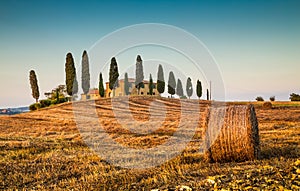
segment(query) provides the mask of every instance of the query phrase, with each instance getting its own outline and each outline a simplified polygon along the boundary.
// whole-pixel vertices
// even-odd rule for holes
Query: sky
[[[72,52],[77,70],[80,70],[82,51],[91,49],[98,41],[116,30],[133,25],[145,23],[159,23],[177,27],[186,31],[200,40],[207,48],[216,62],[223,80],[226,100],[254,100],[258,96],[262,96],[266,99],[275,95],[277,100],[288,100],[290,92],[300,93],[300,61],[300,1],[295,0],[279,1],[274,0],[264,1],[249,0],[231,1],[178,1],[174,0],[152,1],[72,1],[65,0],[59,1],[52,0],[38,1],[5,0],[0,2],[0,90],[0,108],[9,107],[25,106],[33,103],[29,81],[29,70],[34,69],[37,75],[42,100],[44,98],[43,94],[59,85],[65,83],[64,67],[66,54]],[[121,69],[124,70],[122,63],[135,63],[135,54],[141,54],[144,60],[151,59],[156,47],[143,49],[134,48],[127,51],[128,55],[132,55],[132,60],[127,56],[116,56]],[[91,86],[95,88],[99,70],[92,74]],[[194,85],[198,76],[193,76],[192,71],[187,69],[186,73],[191,73]],[[178,66],[184,63],[172,63]],[[89,63],[95,65],[105,63]],[[145,50],[154,50],[150,53]],[[207,88],[206,82],[203,87]]]

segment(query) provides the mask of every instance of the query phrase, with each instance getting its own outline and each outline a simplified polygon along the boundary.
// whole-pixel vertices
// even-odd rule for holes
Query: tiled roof
[[[99,93],[98,89],[90,89],[88,94],[99,94]]]
[[[135,83],[135,78],[128,78],[128,81],[131,83]],[[149,81],[147,80],[143,80],[144,85],[145,84],[149,84]],[[120,79],[119,82],[123,82],[124,80],[125,79]],[[153,81],[154,85],[155,84],[157,83]],[[107,85],[109,82],[106,82]]]

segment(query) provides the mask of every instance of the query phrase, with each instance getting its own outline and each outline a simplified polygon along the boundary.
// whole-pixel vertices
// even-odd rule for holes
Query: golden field
[[[161,125],[151,133],[139,134],[133,133],[123,127],[132,125],[132,121],[121,115],[119,121],[115,119],[113,109],[118,109],[120,114],[126,110],[125,98],[119,98],[113,102],[118,106],[113,108],[111,99],[102,99],[94,101],[80,102],[76,103],[85,120],[86,125],[90,123],[89,116],[83,105],[96,108],[98,121],[113,140],[125,147],[136,149],[145,149],[155,147],[164,143],[174,135],[180,123],[186,130],[187,135],[189,130],[189,124],[196,120],[198,124],[192,140],[181,154],[156,167],[141,169],[128,169],[112,165],[99,156],[86,145],[77,127],[74,118],[74,109],[72,103],[67,103],[32,112],[9,116],[0,116],[0,190],[7,190],[142,190],[149,190],[153,189],[166,190],[180,190],[179,186],[185,185],[195,190],[300,190],[300,104],[295,102],[273,102],[273,109],[262,108],[262,103],[254,102],[259,125],[259,129],[261,149],[261,158],[255,161],[223,163],[205,163],[199,149],[202,138],[203,121],[209,104],[207,101],[173,99],[145,97],[131,97],[129,101],[129,109],[135,121],[147,121],[151,118],[152,120],[145,128],[150,130],[152,126]],[[150,113],[159,113],[164,109],[157,107],[149,111],[149,105],[154,101],[164,105],[166,113],[164,122],[158,117],[152,119]],[[186,104],[190,110],[190,115],[184,118],[180,117],[180,103]],[[246,102],[236,102],[231,104],[250,104]],[[130,162],[132,155],[125,159]],[[196,103],[199,103],[199,108],[195,108]],[[147,160],[145,157],[139,160]]]

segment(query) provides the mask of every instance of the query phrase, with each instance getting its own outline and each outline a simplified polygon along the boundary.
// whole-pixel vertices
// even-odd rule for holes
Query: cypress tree
[[[143,82],[144,78],[143,69],[142,60],[140,55],[138,55],[136,61],[136,74],[135,85],[138,90],[138,96],[140,92],[140,88],[143,88],[144,86]]]
[[[153,83],[152,75],[150,73],[149,82],[149,94],[152,95],[153,95],[154,84]]]
[[[157,78],[157,89],[160,94],[164,93],[165,89],[165,85],[164,76],[162,65],[159,65],[158,69]]]
[[[176,94],[175,93],[176,82],[175,79],[174,75],[172,71],[171,70],[169,74],[168,85],[168,92],[171,96],[172,99],[172,95]]]
[[[68,53],[66,57],[65,69],[66,77],[66,83],[67,91],[68,95],[72,96],[78,92],[78,82],[76,76],[76,69],[74,63],[73,57],[71,53]]]
[[[89,92],[90,86],[90,79],[89,66],[89,62],[88,55],[86,50],[84,50],[82,57],[82,74],[81,78],[82,86],[83,93],[86,94]]]
[[[197,80],[196,91],[198,98],[199,100],[202,95],[202,86],[201,81]]]
[[[190,99],[191,95],[192,97],[193,91],[192,84],[191,79],[192,78],[188,77],[186,85],[186,91],[187,95],[189,98]]]
[[[104,89],[103,80],[102,73],[100,73],[99,78],[99,95],[102,97],[104,97],[105,91],[104,93]]]
[[[207,94],[206,92],[207,98],[208,101],[209,99],[209,90],[207,88]]]
[[[129,74],[125,73],[124,78],[124,89],[125,95],[129,95],[130,91],[129,93],[129,86],[128,75]]]
[[[56,88],[56,103],[59,104],[59,88]]]
[[[183,95],[183,90],[182,83],[180,79],[178,79],[177,82],[176,90],[176,94],[180,97],[184,96]]]
[[[77,94],[78,92],[78,83],[76,74],[76,70],[74,66],[75,76],[75,77],[73,85],[73,95]]]
[[[116,87],[118,87],[119,83],[118,85],[118,79],[119,75],[117,62],[114,56],[111,60],[109,75],[109,87],[112,91],[113,89],[113,97],[115,92],[116,91],[114,91]]]
[[[40,97],[38,84],[37,77],[34,70],[31,70],[29,74],[29,78],[32,91],[32,95],[33,97],[36,101],[36,103],[38,103],[39,95]]]

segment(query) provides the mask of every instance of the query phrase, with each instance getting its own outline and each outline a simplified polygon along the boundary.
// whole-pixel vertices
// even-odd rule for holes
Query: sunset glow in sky
[[[0,90],[0,108],[7,107],[25,106],[34,102],[29,83],[29,70],[34,69],[37,73],[41,96],[43,100],[43,94],[59,85],[65,83],[65,75],[64,71],[65,57],[69,51],[73,54],[77,70],[81,63],[82,52],[89,49],[100,39],[114,31],[127,26],[143,23],[161,23],[178,27],[187,31],[202,41],[214,57],[218,64],[222,74],[226,93],[226,100],[253,100],[258,96],[262,96],[266,99],[275,95],[277,100],[288,100],[290,92],[300,93],[300,1],[272,1],[198,1],[101,1],[49,1],[24,1],[14,0],[0,2]],[[92,75],[91,86],[94,87],[99,75]],[[123,62],[135,62],[135,57],[130,60],[118,60],[120,65]],[[147,53],[141,56],[147,58]]]

